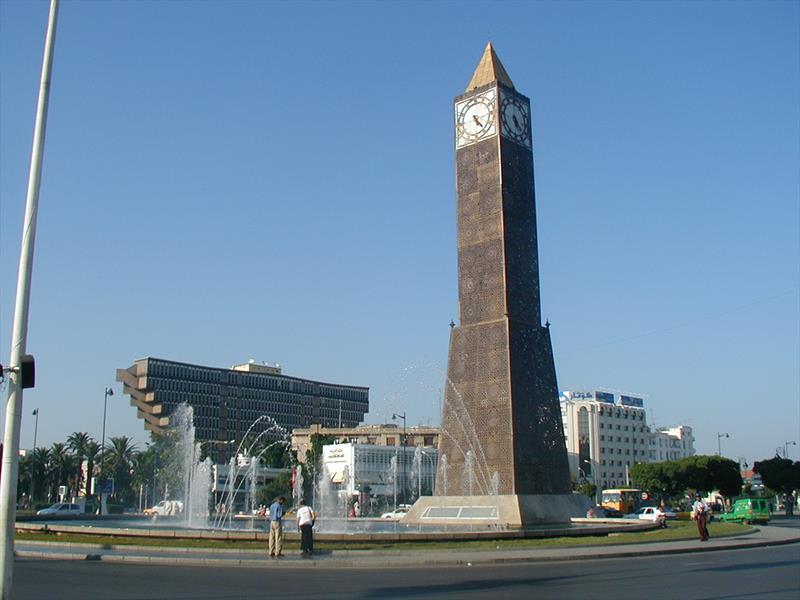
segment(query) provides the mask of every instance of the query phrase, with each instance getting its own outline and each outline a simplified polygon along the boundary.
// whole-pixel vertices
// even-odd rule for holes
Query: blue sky
[[[100,437],[104,386],[113,385],[117,393],[109,402],[108,435],[132,435],[141,445],[148,438],[115,380],[115,370],[147,355],[222,367],[251,359],[282,363],[285,374],[371,387],[370,423],[406,409],[410,424],[437,422],[451,318],[458,318],[452,98],[462,92],[490,39],[519,91],[532,98],[543,315],[550,320],[560,387],[621,390],[644,395],[650,423],[694,426],[699,453],[715,453],[721,431],[723,454],[750,461],[771,456],[786,441],[800,441],[800,176],[799,3],[795,2],[268,3],[260,2],[63,2],[61,6],[42,185],[28,349],[37,356],[38,386],[25,394],[22,447],[33,444],[32,408],[40,408],[38,445],[48,445],[79,429]],[[47,4],[4,0],[0,4],[0,356],[8,357],[23,211]]]

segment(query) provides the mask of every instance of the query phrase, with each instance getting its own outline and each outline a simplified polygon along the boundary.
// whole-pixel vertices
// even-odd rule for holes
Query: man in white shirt
[[[706,502],[703,501],[700,493],[696,493],[696,500],[693,505],[692,510],[693,517],[697,523],[698,532],[700,537],[700,541],[708,541],[709,535],[707,527],[707,523],[710,510]]]
[[[315,522],[316,515],[311,507],[302,503],[297,510],[297,521],[301,534],[301,552],[303,557],[310,557],[313,553],[313,526]]]

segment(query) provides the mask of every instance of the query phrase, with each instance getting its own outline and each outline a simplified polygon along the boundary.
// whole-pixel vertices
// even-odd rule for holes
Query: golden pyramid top
[[[492,82],[497,81],[513,89],[514,86],[509,76],[495,52],[490,41],[486,47],[480,60],[465,91],[468,92],[482,86]]]

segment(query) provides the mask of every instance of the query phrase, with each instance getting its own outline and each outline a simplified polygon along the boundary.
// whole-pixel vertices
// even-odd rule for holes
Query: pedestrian
[[[282,520],[284,514],[283,505],[286,499],[280,495],[271,505],[269,509],[269,516],[270,524],[268,548],[270,557],[282,557],[283,537],[284,537]]]
[[[301,552],[303,557],[310,557],[313,553],[313,527],[315,522],[316,516],[313,510],[310,506],[301,503],[296,513],[298,526],[301,534],[301,544],[300,542]]]
[[[695,497],[696,499],[692,508],[692,518],[696,520],[700,541],[708,541],[709,535],[707,525],[709,513],[709,508],[707,503],[702,500],[700,493],[696,493]]]
[[[356,500],[353,505],[354,515],[357,518],[361,516],[361,508],[360,504],[358,500]]]
[[[656,506],[654,509],[655,520],[658,525],[662,528],[667,528],[666,521],[666,514],[661,506]]]

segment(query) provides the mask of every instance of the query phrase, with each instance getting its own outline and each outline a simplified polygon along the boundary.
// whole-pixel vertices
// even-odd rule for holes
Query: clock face
[[[528,103],[523,99],[515,95],[509,94],[503,94],[501,101],[501,132],[503,136],[527,148],[531,148],[530,119],[530,111]]]
[[[496,89],[492,88],[455,104],[456,129],[456,147],[460,148],[492,136],[497,133],[496,104]]]

